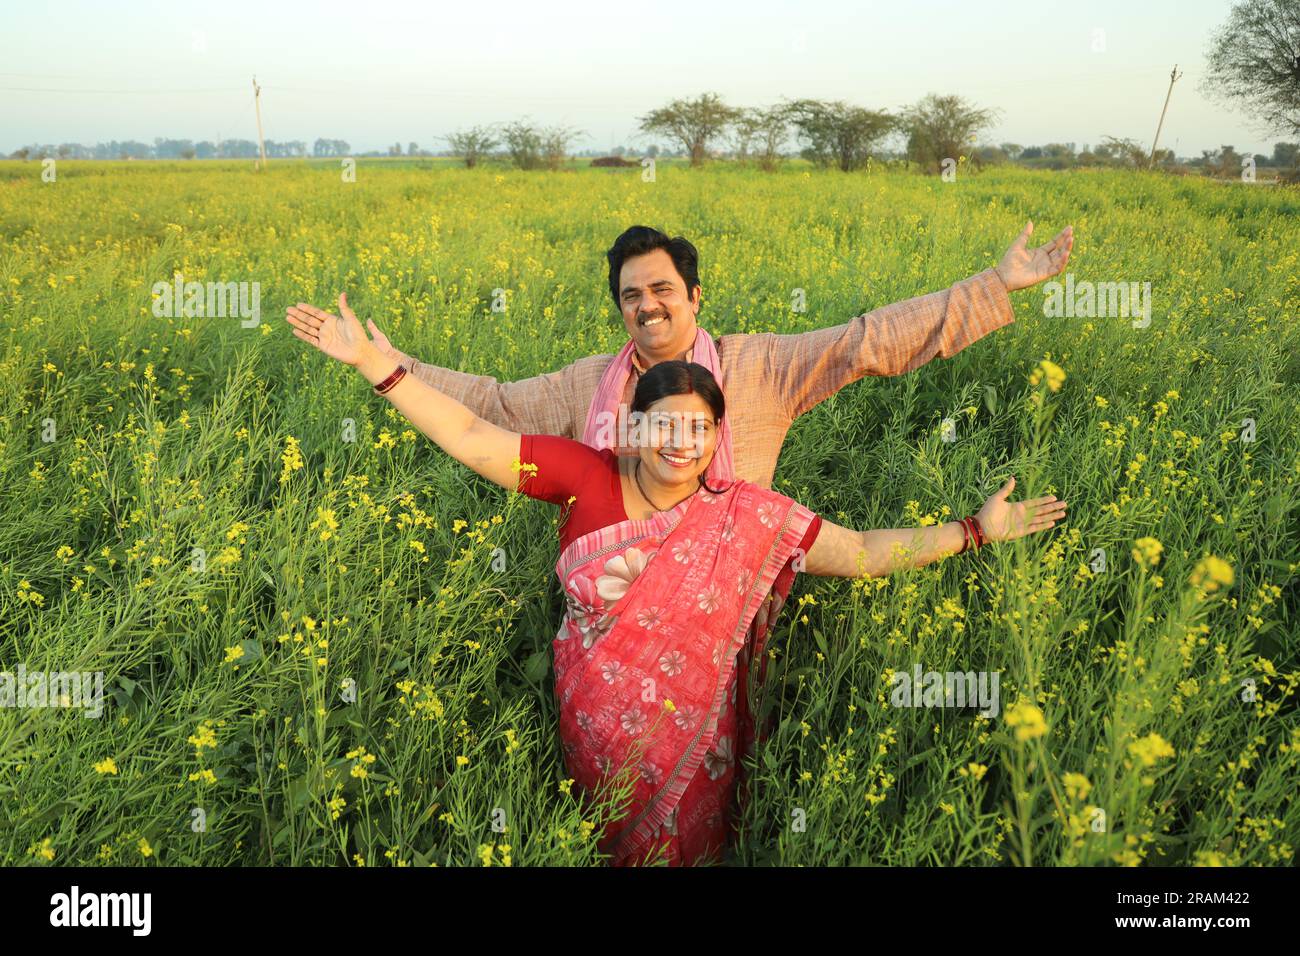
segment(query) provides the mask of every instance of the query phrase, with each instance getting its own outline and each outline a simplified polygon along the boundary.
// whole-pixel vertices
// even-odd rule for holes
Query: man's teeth
[[[643,324],[647,326],[655,325],[665,320],[664,316],[652,319],[646,320]]]

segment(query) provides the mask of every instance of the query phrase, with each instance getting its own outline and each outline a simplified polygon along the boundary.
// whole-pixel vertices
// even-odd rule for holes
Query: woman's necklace
[[[661,508],[654,502],[649,497],[645,489],[640,480],[639,471],[641,462],[639,458],[634,469],[634,478],[639,489],[646,501],[657,511],[666,511],[670,509]]]

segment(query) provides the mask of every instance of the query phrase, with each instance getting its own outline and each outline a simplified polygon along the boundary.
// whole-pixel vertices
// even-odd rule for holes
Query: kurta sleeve
[[[844,386],[866,375],[897,375],[916,369],[936,356],[948,358],[985,335],[1015,320],[1006,287],[994,269],[988,269],[949,288],[876,309],[841,325],[795,334],[768,336],[768,372],[792,419],[807,411]]]
[[[512,382],[500,382],[491,376],[471,374],[417,361],[413,356],[397,351],[396,360],[418,378],[460,402],[480,417],[500,427],[517,432],[574,437],[573,404],[573,366]]]

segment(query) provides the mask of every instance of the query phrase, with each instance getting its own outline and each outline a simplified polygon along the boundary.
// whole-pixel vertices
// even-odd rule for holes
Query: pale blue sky
[[[1182,71],[1160,142],[1187,157],[1229,142],[1244,151],[1269,153],[1280,136],[1262,133],[1235,111],[1208,101],[1197,92],[1210,34],[1228,18],[1228,0],[996,0],[927,0],[849,3],[765,0],[741,2],[535,2],[403,3],[378,0],[300,4],[222,0],[218,3],[64,0],[49,6],[5,0],[0,13],[0,153],[34,142],[176,139],[256,138],[250,79],[255,72],[262,86],[264,131],[270,140],[345,138],[356,152],[414,140],[425,148],[444,148],[440,136],[471,123],[531,117],[542,123],[564,123],[590,133],[576,147],[648,144],[634,138],[638,116],[676,97],[714,90],[733,105],[769,105],[787,96],[841,99],[874,108],[897,109],[929,92],[954,93],[1003,112],[987,141],[1097,143],[1106,133],[1150,144],[1174,62]],[[1104,31],[1104,51],[1093,50],[1097,30]]]

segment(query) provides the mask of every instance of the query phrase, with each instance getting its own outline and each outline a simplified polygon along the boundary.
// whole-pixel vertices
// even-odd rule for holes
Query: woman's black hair
[[[688,300],[693,297],[693,290],[700,286],[698,271],[698,252],[692,243],[682,236],[670,238],[666,233],[651,227],[638,225],[629,228],[620,235],[606,254],[609,265],[609,287],[617,309],[622,310],[618,287],[622,265],[626,259],[661,249],[667,251],[684,283]]]
[[[658,362],[639,378],[635,389],[631,410],[633,414],[647,412],[650,406],[666,396],[684,394],[699,394],[709,406],[716,424],[720,425],[725,413],[725,397],[712,372],[698,363],[676,360]],[[723,493],[726,489],[712,489],[705,482],[705,476],[703,472],[697,477],[701,487],[714,494]]]

